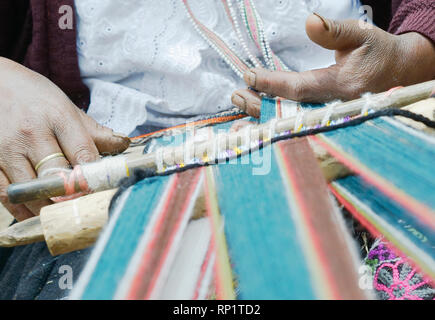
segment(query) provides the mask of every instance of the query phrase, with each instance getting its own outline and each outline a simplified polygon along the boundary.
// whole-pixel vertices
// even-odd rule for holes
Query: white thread
[[[217,134],[214,136],[212,150],[212,155],[214,161],[219,160],[218,157],[219,138],[219,134]]]
[[[245,143],[244,141],[245,146],[249,149],[251,148],[251,125],[248,125],[244,130],[244,135]]]
[[[282,118],[287,118],[294,117],[297,115],[298,107],[298,103],[290,100],[281,100],[281,108]]]
[[[118,187],[121,180],[127,177],[128,168],[125,156],[121,155],[122,156],[110,157],[106,157],[99,161],[87,164],[82,165],[82,169],[83,175],[87,181],[89,186],[92,191],[98,191],[107,190]]]
[[[370,107],[374,104],[374,102],[372,98],[372,94],[371,93],[367,93],[362,96],[362,97],[365,101],[365,103],[361,111],[361,115],[365,115],[368,111]]]
[[[322,127],[327,125],[328,121],[329,122],[332,115],[334,111],[336,106],[341,102],[339,101],[334,101],[326,106],[326,112],[321,122],[321,125]]]
[[[269,125],[269,134],[268,138],[271,139],[273,139],[276,133],[276,129],[277,119],[275,118],[273,119],[271,119]]]
[[[163,158],[163,148],[159,148],[155,153],[155,162],[157,167],[157,171],[159,172],[163,172],[164,171]]]
[[[305,113],[304,109],[301,108],[298,112],[296,116],[295,124],[294,128],[294,132],[297,132],[302,125],[303,127],[303,122]]]
[[[191,151],[191,147],[190,147],[192,143],[191,143],[186,140],[186,142],[184,144],[184,149],[183,147],[184,155],[184,161],[185,165],[189,164],[192,160]]]

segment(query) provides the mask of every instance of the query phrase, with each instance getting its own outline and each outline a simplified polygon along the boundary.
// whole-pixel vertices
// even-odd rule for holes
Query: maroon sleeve
[[[31,15],[33,21],[32,36],[32,40],[28,48],[24,63],[25,66],[47,77],[62,89],[78,107],[86,109],[89,104],[89,90],[82,82],[79,68],[78,55],[76,47],[76,20],[74,16],[74,25],[72,30],[59,28],[59,20],[61,16],[58,9],[63,5],[68,5],[74,8],[74,0],[30,0]]]
[[[393,18],[390,25],[389,32],[396,34],[400,34],[410,32],[417,32],[425,36],[435,43],[435,0],[393,0]]]
[[[90,100],[88,88],[84,85],[81,79],[76,48],[76,33],[75,16],[73,30],[62,30],[59,26],[60,13],[59,8],[63,5],[69,5],[74,9],[74,0],[0,0],[0,56],[11,59],[47,77],[62,89],[78,107],[86,110]]]

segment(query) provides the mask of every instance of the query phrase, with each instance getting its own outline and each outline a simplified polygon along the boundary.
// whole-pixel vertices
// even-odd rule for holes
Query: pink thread
[[[403,266],[404,262],[401,258],[395,263],[393,264],[389,262],[383,263],[378,269],[373,280],[374,286],[377,290],[386,292],[389,296],[389,300],[423,300],[422,298],[412,293],[413,291],[426,284],[428,284],[429,280],[425,280],[414,285],[411,285],[410,282],[416,271],[414,267],[404,280],[400,280],[399,264]],[[392,268],[393,283],[388,287],[378,282],[379,272],[384,268]],[[398,297],[395,293],[395,291],[399,290],[402,289],[405,291],[402,295]]]
[[[403,86],[399,86],[392,88],[385,93],[386,96],[389,97],[391,96],[393,92],[399,89],[403,88]]]
[[[70,173],[66,173],[62,171],[56,174],[63,179],[65,192],[65,196],[52,198],[51,200],[57,203],[75,199],[89,193],[89,187],[87,182],[85,178],[82,173],[81,166],[77,165]],[[76,191],[76,187],[77,183],[80,189],[80,190]]]

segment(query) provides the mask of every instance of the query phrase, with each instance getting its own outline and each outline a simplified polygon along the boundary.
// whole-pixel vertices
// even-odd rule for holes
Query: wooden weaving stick
[[[162,149],[157,153],[150,153],[134,159],[127,159],[126,164],[130,171],[138,168],[157,170],[159,166],[172,166],[185,162],[186,157],[190,159],[195,158],[201,159],[205,156],[210,157],[216,145],[217,151],[223,151],[242,146],[247,138],[246,132],[242,130],[237,132],[219,135],[214,139],[218,141],[191,141],[177,147],[167,147]],[[65,179],[59,176],[50,176],[22,183],[9,185],[8,194],[11,203],[22,203],[66,195]],[[424,99],[429,98],[435,85],[435,80],[431,81],[370,96],[370,109],[380,110],[392,107],[399,108]],[[295,124],[299,121],[297,116],[289,118],[277,120],[273,127],[268,123],[252,126],[249,135],[250,141],[264,141],[270,139],[272,134],[294,130]],[[356,116],[367,107],[368,99],[363,98],[336,105],[329,119],[334,120],[350,116]],[[322,122],[325,116],[329,112],[328,108],[321,108],[305,113],[303,121],[304,126],[314,126]],[[76,192],[81,192],[81,182],[73,175],[68,179],[73,179],[73,186]],[[93,191],[104,191],[104,185],[100,188],[96,187]],[[157,158],[161,158],[161,163],[157,163]]]
[[[92,245],[98,237],[99,233],[106,223],[108,219],[108,210],[110,202],[116,190],[109,190],[65,202],[55,204],[42,208],[40,215],[15,224],[0,233],[0,247],[12,247],[29,244],[37,242],[46,241],[49,250],[52,255],[57,255],[86,248]]]

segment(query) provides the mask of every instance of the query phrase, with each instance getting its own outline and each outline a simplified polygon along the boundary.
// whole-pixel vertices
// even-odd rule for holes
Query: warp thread
[[[247,126],[244,130],[244,144],[250,148],[251,148],[251,135],[252,129],[251,131],[252,127],[251,126]]]
[[[276,118],[272,119],[271,118],[269,125],[269,133],[268,138],[271,140],[276,134],[276,127],[278,119]]]
[[[160,148],[155,152],[155,161],[157,168],[158,172],[162,172],[164,171],[163,158],[163,150],[164,149]]]
[[[303,126],[303,122],[305,114],[305,113],[304,109],[302,109],[297,113],[296,117],[294,129],[294,132],[300,132],[302,130]]]
[[[218,133],[215,137],[215,139],[213,141],[213,146],[212,153],[213,159],[216,159],[218,157],[219,141],[219,135]]]
[[[363,98],[365,102],[363,107],[361,110],[361,114],[362,116],[367,115],[370,107],[371,106],[375,103],[374,102],[372,98],[372,94],[371,93],[367,93],[363,95],[362,94],[362,99]],[[386,97],[389,97],[389,95],[387,91]]]
[[[326,105],[326,112],[321,122],[321,127],[329,125],[330,119],[335,109],[335,107],[342,102],[338,100]]]

